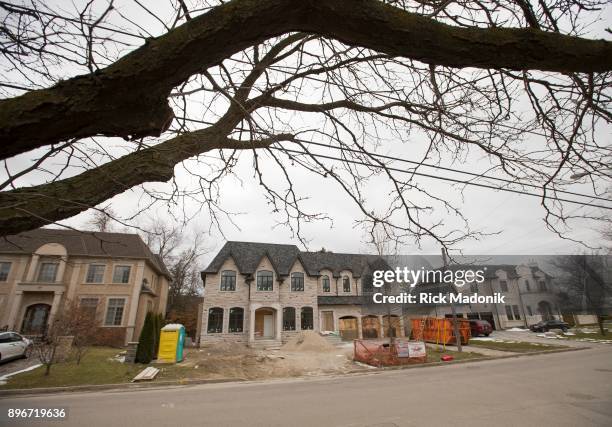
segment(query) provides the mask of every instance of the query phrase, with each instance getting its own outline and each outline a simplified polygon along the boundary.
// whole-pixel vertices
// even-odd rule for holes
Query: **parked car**
[[[560,329],[564,332],[569,329],[569,324],[561,320],[554,319],[550,320],[544,320],[530,326],[529,329],[534,332],[546,332],[552,329]]]
[[[492,333],[492,327],[488,321],[484,320],[471,319],[470,322],[471,337],[477,337],[481,335],[488,336]]]
[[[0,332],[0,361],[4,362],[11,359],[22,358],[28,357],[33,344],[31,340],[15,332]]]

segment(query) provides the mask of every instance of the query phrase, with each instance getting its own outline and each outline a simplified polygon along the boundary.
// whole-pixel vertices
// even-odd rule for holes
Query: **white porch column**
[[[55,291],[50,312],[49,314],[48,323],[49,327],[51,328],[55,319],[61,300],[63,293],[62,291]]]
[[[358,339],[363,339],[362,326],[362,318],[363,317],[359,316],[358,315],[357,319]]]
[[[249,314],[249,344],[255,341],[255,307],[251,306],[250,305]]]
[[[11,307],[7,322],[9,330],[18,330],[18,325],[16,324],[18,320],[16,318],[19,311],[21,307],[22,299],[23,294],[22,291],[16,291],[12,302],[11,303]]]
[[[278,307],[277,305],[276,312],[276,328],[275,332],[276,340],[279,341],[281,340],[282,322],[282,310],[279,305]]]
[[[399,335],[400,337],[404,337],[406,336],[405,332],[404,317],[403,315],[400,315],[399,318],[400,331]]]
[[[384,319],[383,315],[379,315],[378,317],[380,328],[380,337],[383,338],[385,337],[385,332]]]

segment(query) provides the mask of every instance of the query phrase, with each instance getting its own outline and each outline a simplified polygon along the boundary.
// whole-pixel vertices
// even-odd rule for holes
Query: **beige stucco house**
[[[27,335],[42,335],[60,311],[72,304],[88,307],[95,313],[99,328],[99,341],[107,344],[122,345],[138,337],[147,311],[165,313],[170,276],[161,259],[152,252],[137,234],[89,232],[54,229],[39,229],[0,239],[0,328],[17,331]]]
[[[326,251],[312,252],[302,252],[294,245],[289,245],[230,241],[226,243],[202,274],[205,288],[198,335],[201,344],[223,341],[239,342],[254,347],[273,347],[285,342],[300,331],[336,332],[345,339],[382,337],[391,333],[397,336],[404,336],[404,325],[401,316],[401,307],[397,306],[394,312],[378,312],[367,302],[371,300],[371,275],[374,270],[390,268],[381,257],[373,255],[336,253]]]

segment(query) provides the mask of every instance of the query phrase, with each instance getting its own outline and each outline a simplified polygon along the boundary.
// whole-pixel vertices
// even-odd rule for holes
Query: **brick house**
[[[93,311],[99,322],[100,342],[113,345],[121,345],[138,338],[147,311],[165,313],[170,276],[161,259],[152,252],[137,234],[89,232],[54,229],[39,229],[0,239],[0,327],[34,336],[43,334],[58,313],[74,302]]]
[[[239,342],[250,346],[261,347],[277,345],[288,340],[302,330],[338,332],[345,339],[383,337],[388,330],[397,336],[404,336],[404,326],[400,306],[396,312],[379,313],[365,302],[372,300],[368,294],[372,292],[371,275],[374,270],[390,268],[381,256],[325,252],[302,252],[294,245],[241,242],[230,241],[226,243],[209,265],[201,274],[205,288],[198,334],[201,344],[223,341]]]

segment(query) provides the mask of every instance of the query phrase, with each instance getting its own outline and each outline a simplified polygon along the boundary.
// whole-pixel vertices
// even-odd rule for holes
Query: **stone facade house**
[[[27,335],[42,335],[60,312],[76,304],[91,311],[99,325],[99,341],[106,344],[121,345],[138,338],[147,311],[165,313],[170,276],[161,259],[154,254],[137,234],[89,232],[55,229],[39,229],[0,239],[0,328],[17,331]]]
[[[375,308],[366,303],[371,300],[372,287],[371,277],[373,270],[390,268],[380,256],[326,252],[303,252],[293,245],[243,242],[230,241],[226,243],[202,274],[205,288],[198,334],[201,344],[225,341],[237,342],[256,347],[280,345],[302,330],[337,332],[344,339],[384,337],[388,333],[404,337],[404,326],[400,306],[397,312],[376,312]]]
[[[505,302],[494,304],[479,303],[467,304],[457,304],[456,309],[458,317],[487,320],[496,329],[505,329],[515,327],[525,327],[543,320],[562,317],[558,303],[557,288],[551,276],[540,269],[537,264],[525,265],[454,265],[449,269],[473,270],[471,271],[484,270],[484,283],[467,285],[456,290],[464,294],[492,295],[497,292],[505,297]],[[430,307],[428,314],[434,316],[451,316],[452,309],[449,304]]]

